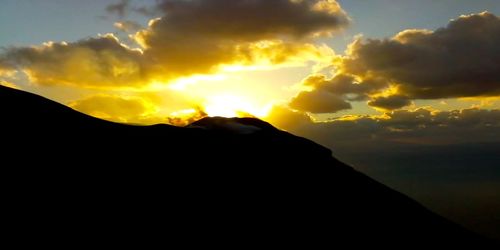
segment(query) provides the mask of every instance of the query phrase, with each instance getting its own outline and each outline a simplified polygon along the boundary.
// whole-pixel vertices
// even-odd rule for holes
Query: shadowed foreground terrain
[[[212,246],[238,248],[247,246],[260,247],[272,246],[277,247],[329,248],[346,244],[405,248],[418,246],[427,247],[461,247],[488,248],[490,243],[431,212],[405,196],[378,183],[332,157],[329,150],[310,141],[276,129],[263,121],[251,119],[206,118],[183,128],[165,125],[145,126],[132,126],[108,122],[85,115],[59,104],[35,95],[0,86],[0,103],[2,139],[2,168],[7,180],[7,201],[13,235],[22,234],[19,244],[29,241],[59,243],[64,239],[78,245],[101,239],[123,244],[136,240],[142,245],[160,242],[164,246]]]

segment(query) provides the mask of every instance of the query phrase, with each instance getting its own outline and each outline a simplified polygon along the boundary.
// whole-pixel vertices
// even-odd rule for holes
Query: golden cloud
[[[14,83],[2,80],[0,80],[0,86],[3,86],[15,89],[20,89],[20,87],[15,84]]]
[[[128,20],[123,20],[125,21],[119,21],[114,23],[114,27],[119,30],[127,33],[136,32],[142,29],[142,26],[136,22]]]
[[[165,123],[166,119],[157,118],[157,107],[150,101],[144,98],[136,97],[128,97],[120,96],[99,94],[101,95],[95,95],[69,103],[68,105],[74,109],[79,111],[99,118],[122,123],[132,123],[143,124],[147,123],[152,124],[161,122]]]
[[[105,88],[110,89],[147,87],[154,82],[168,82],[178,78],[194,75],[214,73],[227,65],[252,65],[256,64],[273,65],[297,64],[312,60],[318,60],[333,53],[328,47],[313,44],[313,39],[320,34],[329,34],[346,26],[350,20],[336,1],[318,1],[262,0],[246,1],[224,0],[203,1],[199,0],[185,1],[164,0],[158,2],[157,8],[162,14],[161,18],[153,19],[147,28],[139,31],[133,36],[142,49],[134,49],[123,44],[112,33],[75,42],[47,43],[40,46],[28,47],[10,48],[0,55],[0,68],[12,68],[25,73],[33,83],[41,85],[64,85],[88,88]],[[122,1],[108,7],[109,11],[123,16],[129,7],[129,1]],[[118,29],[129,31],[140,28],[135,23],[124,21],[114,23]]]
[[[11,48],[2,56],[3,60],[17,66],[19,69],[27,74],[31,82],[42,85],[65,85],[81,87],[107,88],[130,87],[136,87],[144,85],[147,78],[146,66],[141,50],[132,49],[121,43],[112,33],[95,38],[91,38],[73,43],[60,42],[62,43],[49,42],[39,46],[33,47]]]
[[[269,1],[265,0],[247,1],[222,0],[208,1],[172,1],[166,0],[159,3],[159,8],[166,14],[162,17],[154,20],[149,24],[149,28],[138,32],[135,36],[137,42],[142,45],[146,57],[157,62],[156,74],[168,78],[173,78],[183,75],[211,73],[217,70],[220,65],[260,63],[264,57],[271,64],[278,64],[299,58],[310,60],[312,54],[318,54],[320,49],[307,42],[314,38],[317,33],[330,33],[345,27],[349,19],[335,1],[320,1],[327,5],[337,6],[337,11],[320,11],[313,8],[318,1],[297,1],[281,0]]]
[[[398,143],[424,145],[448,145],[466,143],[500,142],[497,135],[500,128],[500,110],[489,110],[473,108],[469,109],[445,111],[439,111],[422,108],[411,110],[399,110],[386,113],[380,116],[371,116],[367,115],[357,116],[349,116],[323,122],[314,122],[306,113],[293,111],[285,107],[273,107],[267,120],[274,125],[318,142],[331,148],[339,148],[356,151],[368,148],[374,149],[382,147],[398,147]]]

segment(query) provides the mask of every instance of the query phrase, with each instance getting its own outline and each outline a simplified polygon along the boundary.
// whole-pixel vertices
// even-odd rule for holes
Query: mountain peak
[[[218,131],[223,131],[238,134],[251,134],[264,131],[274,131],[278,130],[268,123],[256,118],[236,118],[214,117],[206,117],[188,125],[187,128],[199,128],[207,130]]]

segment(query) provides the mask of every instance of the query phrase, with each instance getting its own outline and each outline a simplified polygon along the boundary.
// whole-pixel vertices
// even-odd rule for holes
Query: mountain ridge
[[[2,133],[4,163],[14,162],[3,168],[12,183],[10,195],[13,214],[21,213],[27,217],[20,221],[37,225],[53,224],[78,231],[91,229],[104,233],[108,229],[114,232],[142,234],[139,227],[152,234],[160,227],[168,228],[174,239],[199,246],[214,245],[262,246],[270,242],[274,245],[287,246],[332,246],[340,242],[348,242],[354,246],[368,245],[394,247],[409,246],[454,246],[487,247],[492,243],[431,212],[407,197],[373,180],[334,158],[330,150],[313,142],[277,129],[265,122],[249,118],[206,118],[185,127],[176,127],[167,125],[135,126],[109,122],[82,114],[62,105],[39,96],[0,86],[0,108],[3,119],[0,128]]]

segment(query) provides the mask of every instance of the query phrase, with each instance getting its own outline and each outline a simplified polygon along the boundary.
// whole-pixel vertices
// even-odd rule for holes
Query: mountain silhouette
[[[12,232],[21,232],[27,238],[41,242],[59,242],[62,238],[74,243],[101,239],[123,243],[137,239],[140,245],[159,243],[165,246],[206,247],[297,247],[306,248],[374,246],[390,248],[429,247],[462,247],[487,248],[492,243],[433,213],[409,198],[373,180],[334,158],[330,150],[306,139],[284,132],[261,120],[250,118],[205,118],[185,127],[176,127],[167,125],[135,126],[110,122],[91,117],[39,96],[6,87],[0,87],[0,99],[3,170],[7,186],[7,196],[4,200],[5,207],[13,221],[9,224]]]

